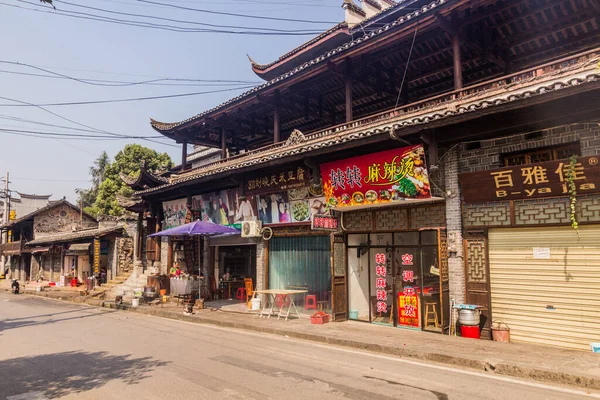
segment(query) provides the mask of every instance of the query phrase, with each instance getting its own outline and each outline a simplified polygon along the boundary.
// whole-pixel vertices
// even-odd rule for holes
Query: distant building
[[[9,205],[11,219],[20,218],[48,205],[52,202],[50,199],[51,195],[44,195],[28,194],[17,192],[19,196],[18,198],[11,198]],[[0,200],[0,221],[2,221],[4,217],[4,200]]]

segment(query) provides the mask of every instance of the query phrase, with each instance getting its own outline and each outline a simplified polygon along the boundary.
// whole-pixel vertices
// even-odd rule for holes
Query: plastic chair
[[[236,294],[236,299],[240,301],[244,301],[246,297],[246,289],[242,287],[241,287],[237,289]]]
[[[306,310],[312,309],[315,310],[317,309],[317,299],[316,295],[306,295],[306,298],[304,308]]]
[[[278,308],[281,309],[284,307],[289,307],[291,303],[290,300],[289,296],[280,294],[277,294],[275,298],[275,302]]]

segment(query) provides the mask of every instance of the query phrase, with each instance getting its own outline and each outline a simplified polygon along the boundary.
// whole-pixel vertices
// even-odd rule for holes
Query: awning
[[[3,250],[1,253],[2,255],[7,256],[14,256],[19,255],[21,254],[21,250],[15,249],[17,250]]]
[[[89,252],[89,248],[91,244],[92,243],[77,243],[75,244],[71,244],[68,249],[67,252]]]
[[[31,253],[33,254],[42,253],[50,252],[48,251],[52,248],[48,246],[49,247],[36,247],[31,249]]]

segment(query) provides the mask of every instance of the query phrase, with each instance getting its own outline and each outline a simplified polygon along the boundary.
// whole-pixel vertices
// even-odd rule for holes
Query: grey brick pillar
[[[446,194],[446,211],[448,242],[448,257],[449,279],[450,298],[459,303],[465,303],[465,282],[464,259],[462,235],[461,197],[458,176],[459,145],[447,154],[444,167],[444,173]]]

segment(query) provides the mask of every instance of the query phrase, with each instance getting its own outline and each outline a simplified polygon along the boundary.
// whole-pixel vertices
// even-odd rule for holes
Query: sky
[[[57,15],[51,7],[34,0],[0,0],[0,176],[10,173],[11,191],[32,194],[52,194],[52,199],[76,200],[75,189],[90,187],[89,168],[103,150],[112,158],[128,143],[139,143],[158,151],[169,153],[176,164],[181,162],[181,146],[162,138],[149,126],[150,117],[166,123],[180,121],[213,107],[245,91],[241,86],[251,86],[262,81],[252,72],[246,53],[259,63],[270,62],[316,35],[248,35],[207,32],[178,32]],[[200,29],[206,26],[123,15],[73,6],[73,4],[121,13],[142,14],[165,18],[221,25],[320,32],[343,20],[342,0],[132,0],[55,0],[54,4],[60,12],[75,12],[124,20]],[[217,90],[227,91],[175,98],[100,104],[37,107],[20,105],[27,103],[35,105],[137,98]],[[71,136],[40,137],[39,132],[67,135],[107,135],[97,130],[131,136],[145,136],[160,143],[139,139],[108,140],[104,138],[78,139]],[[152,4],[157,2],[181,7],[265,17],[285,18],[293,21],[275,21],[205,13]],[[188,79],[184,81],[162,81],[151,84],[129,84],[161,78]],[[221,83],[214,80],[243,81],[252,83]],[[318,25],[297,20],[328,21]],[[214,29],[249,30],[236,28],[210,28]]]

